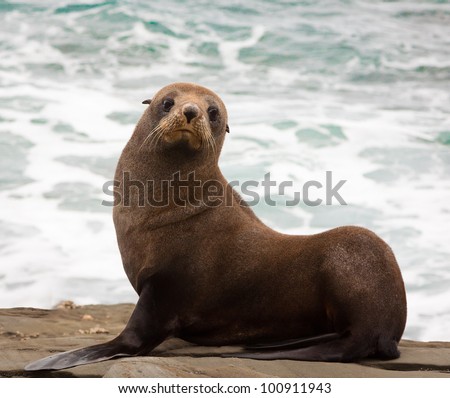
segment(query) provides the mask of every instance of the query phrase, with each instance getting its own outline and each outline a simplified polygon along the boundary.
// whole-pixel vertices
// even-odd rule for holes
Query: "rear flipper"
[[[325,334],[301,339],[294,339],[271,343],[265,344],[260,344],[248,345],[243,348],[250,350],[268,350],[294,348],[305,347],[338,339],[342,337],[342,334],[336,333],[329,333]]]
[[[366,357],[372,352],[366,342],[357,340],[352,336],[348,336],[332,341],[325,342],[308,347],[273,351],[269,352],[248,352],[222,355],[222,356],[263,360],[271,360],[284,359],[308,361],[344,362],[349,362]]]
[[[70,351],[57,354],[38,360],[26,365],[25,370],[29,371],[44,370],[59,370],[85,364],[99,362],[118,357],[145,355],[165,339],[169,333],[163,326],[157,316],[151,293],[151,286],[148,282],[143,288],[137,304],[127,325],[120,335],[110,342]]]

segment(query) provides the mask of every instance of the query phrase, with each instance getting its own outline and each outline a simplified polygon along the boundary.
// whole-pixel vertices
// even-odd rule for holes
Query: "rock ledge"
[[[369,360],[349,364],[293,361],[288,360],[264,361],[230,358],[221,358],[214,355],[226,352],[234,352],[238,348],[228,347],[205,347],[195,346],[178,339],[171,339],[160,345],[151,357],[126,358],[78,367],[62,371],[48,372],[26,372],[22,369],[29,362],[54,353],[108,341],[117,335],[124,327],[134,307],[133,304],[76,306],[69,303],[53,310],[47,310],[28,308],[0,309],[0,377],[450,377],[450,342],[431,342],[427,343],[404,340],[400,344],[401,355],[399,359],[389,361]]]

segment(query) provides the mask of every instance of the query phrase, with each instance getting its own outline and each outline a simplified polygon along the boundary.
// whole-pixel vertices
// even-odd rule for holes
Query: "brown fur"
[[[277,233],[262,223],[226,182],[217,164],[227,127],[226,108],[216,94],[203,87],[186,83],[178,83],[166,87],[156,94],[138,124],[119,161],[115,178],[123,184],[123,172],[129,172],[132,179],[142,181],[153,180],[154,196],[164,195],[158,182],[169,179],[178,171],[184,179],[194,170],[196,179],[220,181],[224,189],[220,197],[225,204],[213,207],[207,197],[201,195],[197,203],[183,207],[175,205],[172,195],[166,207],[139,206],[137,190],[116,195],[114,218],[118,242],[125,270],[140,299],[126,329],[112,342],[64,354],[29,365],[28,369],[54,369],[103,360],[122,355],[145,355],[168,336],[176,336],[191,342],[204,345],[240,345],[267,344],[324,335],[338,337],[312,346],[259,353],[251,352],[235,356],[265,359],[287,358],[308,360],[351,361],[373,355],[389,358],[398,357],[397,344],[402,335],[406,320],[406,296],[400,271],[390,247],[373,233],[363,228],[346,226],[312,236],[294,236]],[[215,105],[219,111],[218,121],[207,124],[215,145],[206,144],[207,139],[193,128],[175,137],[166,129],[155,142],[149,134],[170,116],[160,109],[166,97],[174,98],[175,104],[168,114],[176,115],[180,128],[188,128],[182,117],[184,106],[195,104],[199,110],[198,120],[208,121],[208,106]]]

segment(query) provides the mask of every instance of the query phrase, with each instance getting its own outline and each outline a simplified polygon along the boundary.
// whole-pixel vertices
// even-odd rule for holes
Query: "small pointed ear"
[[[230,129],[227,123],[226,128],[226,132],[229,133],[230,133]]]
[[[150,104],[151,103],[151,99],[146,99],[148,100],[145,100],[141,103],[144,104]]]

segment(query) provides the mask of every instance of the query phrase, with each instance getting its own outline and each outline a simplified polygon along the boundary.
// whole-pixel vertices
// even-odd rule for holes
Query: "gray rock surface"
[[[61,371],[49,372],[26,372],[22,369],[29,362],[59,352],[108,341],[117,335],[124,327],[134,306],[130,304],[87,306],[78,307],[67,301],[57,309],[49,310],[26,308],[0,309],[0,377],[196,377],[450,377],[450,342],[418,342],[403,340],[400,345],[401,357],[392,361],[368,360],[350,364],[282,360],[264,361],[218,357],[220,353],[239,351],[239,347],[207,347],[195,346],[178,339],[171,339],[160,345],[150,357],[125,358],[77,367]]]

